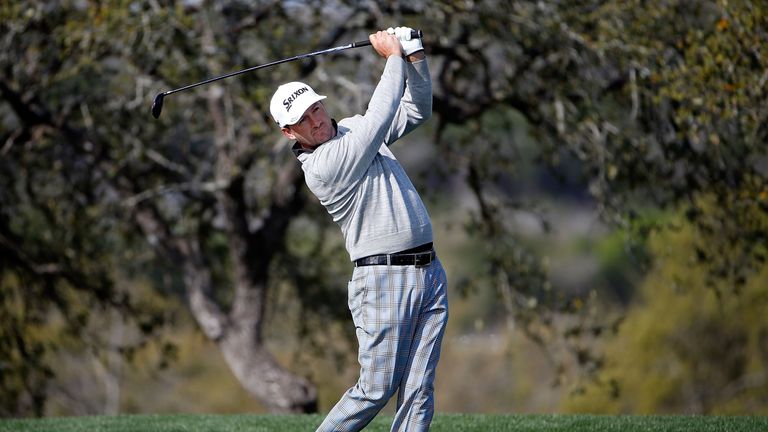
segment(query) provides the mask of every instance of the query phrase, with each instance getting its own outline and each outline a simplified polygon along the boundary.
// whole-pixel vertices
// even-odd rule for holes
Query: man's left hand
[[[387,33],[392,34],[399,40],[404,54],[408,56],[418,51],[422,51],[424,49],[420,38],[412,38],[412,29],[409,27],[399,27],[393,28],[391,27],[387,29]]]

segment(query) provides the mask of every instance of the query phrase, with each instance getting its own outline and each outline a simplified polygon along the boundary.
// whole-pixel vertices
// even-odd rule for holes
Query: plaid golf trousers
[[[435,259],[425,267],[385,265],[356,267],[348,286],[348,301],[359,345],[358,360],[360,364],[360,376],[358,382],[346,392],[320,425],[317,431],[359,431],[367,425],[397,391],[397,409],[391,431],[428,431],[434,412],[434,378],[448,316],[447,283],[445,272],[439,260]]]

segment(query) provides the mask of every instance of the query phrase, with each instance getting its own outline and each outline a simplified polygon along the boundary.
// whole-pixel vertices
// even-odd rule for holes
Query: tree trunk
[[[214,172],[215,184],[224,187],[215,191],[216,210],[224,224],[232,266],[234,298],[230,309],[226,310],[216,301],[211,266],[206,258],[202,246],[207,229],[194,234],[175,235],[170,228],[173,222],[164,220],[162,213],[149,202],[136,207],[135,219],[159,251],[182,268],[184,284],[191,311],[201,329],[220,349],[229,367],[242,386],[271,411],[277,413],[308,413],[317,411],[317,392],[315,386],[304,377],[294,374],[280,366],[264,345],[261,332],[264,316],[267,290],[270,285],[270,263],[283,250],[286,233],[291,220],[299,213],[304,204],[303,179],[295,159],[288,161],[271,176],[265,175],[264,182],[271,182],[272,194],[269,207],[260,209],[261,222],[252,231],[248,223],[249,213],[254,210],[247,207],[244,173],[248,171],[248,162],[242,159],[250,144],[236,134],[234,125],[222,108],[221,93],[212,85],[208,100],[209,111],[214,127],[214,141],[216,152]]]
[[[243,178],[234,178],[225,192],[217,194],[217,199],[224,211],[233,266],[234,301],[230,310],[225,312],[212,296],[214,289],[210,266],[201,249],[199,240],[193,237],[175,237],[157,212],[146,208],[136,213],[136,220],[148,236],[157,239],[157,246],[169,259],[181,263],[185,288],[191,311],[204,334],[218,345],[229,367],[242,386],[273,413],[308,413],[317,411],[317,392],[315,386],[305,378],[291,373],[280,366],[264,346],[261,334],[269,275],[268,268],[272,257],[281,250],[287,225],[303,203],[299,187],[301,179],[294,164],[287,165],[277,178],[274,202],[260,229],[252,233],[247,230]]]
[[[280,367],[272,356],[261,343],[254,340],[255,329],[250,327],[231,326],[222,339],[217,342],[230,368],[242,386],[270,409],[274,413],[311,413],[317,411],[317,394],[315,386],[303,377],[291,373]]]
[[[191,302],[191,310],[208,337],[218,345],[229,367],[242,386],[267,407],[273,413],[302,413],[315,412],[317,408],[317,396],[315,387],[305,378],[295,375],[281,368],[264,346],[260,335],[264,293],[263,287],[255,287],[248,289],[245,295],[239,294],[230,314],[224,317],[216,305],[211,303],[204,294],[204,287],[210,283],[210,271],[188,267],[185,272],[190,283],[186,286],[190,291],[190,299],[198,299]]]
[[[218,92],[212,91],[209,106],[215,133],[216,156],[215,175],[217,182],[228,186],[214,195],[223,213],[233,271],[234,299],[231,309],[225,313],[212,296],[214,288],[210,270],[197,239],[175,239],[174,248],[182,258],[185,284],[192,312],[204,333],[218,345],[229,367],[242,386],[274,413],[308,413],[317,411],[317,392],[315,386],[305,378],[282,368],[264,345],[261,332],[270,277],[269,266],[274,256],[284,249],[285,234],[292,218],[297,215],[304,202],[301,190],[302,178],[294,160],[286,164],[277,172],[272,188],[273,197],[259,228],[251,232],[248,225],[248,212],[245,197],[245,182],[242,172],[233,168],[238,158],[238,143],[231,123],[219,105]]]
[[[236,282],[235,302],[229,314],[224,314],[220,307],[209,297],[212,290],[211,273],[197,247],[194,243],[184,241],[186,254],[184,268],[184,279],[192,313],[205,334],[218,345],[229,367],[242,386],[274,413],[308,413],[317,411],[317,393],[314,385],[304,378],[282,368],[264,346],[261,336],[264,300],[266,293],[263,285],[254,285],[242,279]],[[241,262],[234,267],[243,267]],[[232,243],[240,243],[237,239]]]

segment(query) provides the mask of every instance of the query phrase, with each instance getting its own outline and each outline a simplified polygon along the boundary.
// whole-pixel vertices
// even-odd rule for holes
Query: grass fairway
[[[681,431],[711,432],[768,431],[768,417],[736,416],[603,416],[581,415],[518,415],[438,414],[433,421],[431,431],[459,432],[464,431],[557,431],[580,432],[630,431],[657,432]],[[58,418],[0,420],[0,432],[101,432],[170,432],[203,431],[232,432],[267,432],[313,431],[323,419],[318,415],[274,416],[265,415],[128,415],[122,416],[74,417]],[[392,416],[380,416],[365,431],[388,431]]]

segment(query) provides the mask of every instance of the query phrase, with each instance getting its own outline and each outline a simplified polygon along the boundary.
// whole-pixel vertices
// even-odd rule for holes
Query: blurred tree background
[[[286,80],[306,80],[328,97],[329,111],[339,118],[363,111],[384,63],[366,48],[278,66],[167,97],[160,120],[150,117],[150,103],[156,93],[231,71],[365,38],[374,30],[403,24],[424,30],[435,94],[433,120],[393,149],[428,202],[436,233],[436,245],[450,275],[452,315],[437,384],[437,410],[485,412],[766,413],[768,398],[768,274],[768,156],[767,152],[768,8],[761,2],[725,0],[362,2],[348,1],[27,1],[0,4],[0,416],[17,416],[138,412],[325,411],[356,378],[355,344],[346,306],[346,281],[351,269],[338,230],[304,186],[298,166],[268,115],[268,100],[275,87]]]

